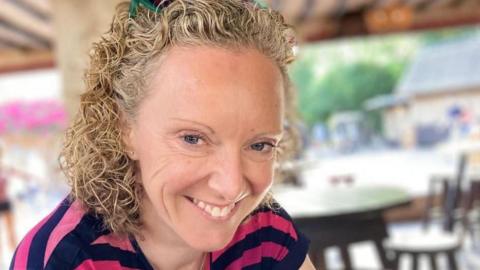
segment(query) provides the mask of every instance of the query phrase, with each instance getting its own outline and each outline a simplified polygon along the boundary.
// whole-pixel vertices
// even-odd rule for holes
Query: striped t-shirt
[[[26,235],[17,248],[11,263],[10,269],[20,270],[27,269],[31,270],[46,269],[58,270],[67,269],[89,270],[94,269],[124,270],[143,269],[153,269],[140,249],[134,238],[120,238],[103,228],[101,219],[86,213],[77,201],[72,203],[66,198],[55,210],[38,224]],[[224,249],[209,253],[208,259],[209,263],[205,265],[204,270],[237,269],[253,270],[258,269],[298,269],[305,260],[309,243],[305,236],[296,230],[289,215],[282,209],[261,208],[255,211],[244,223],[240,225],[232,240]]]

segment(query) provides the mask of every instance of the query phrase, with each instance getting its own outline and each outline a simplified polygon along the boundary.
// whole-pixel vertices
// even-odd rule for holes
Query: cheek
[[[201,159],[193,159],[186,157],[182,157],[174,159],[176,160],[171,163],[170,169],[165,172],[167,173],[170,180],[167,188],[171,191],[180,191],[190,187],[200,181],[202,178],[201,170],[204,163]]]
[[[198,178],[200,178],[198,174],[201,169],[203,163],[199,160],[195,160],[177,155],[163,155],[165,156],[155,158],[149,161],[141,168],[142,174],[142,181],[158,188],[159,190],[160,186],[168,191],[179,191],[195,183]]]
[[[270,188],[273,183],[274,174],[273,163],[267,162],[267,163],[259,165],[257,164],[258,167],[254,169],[255,175],[250,178],[253,191],[257,194],[263,193]]]

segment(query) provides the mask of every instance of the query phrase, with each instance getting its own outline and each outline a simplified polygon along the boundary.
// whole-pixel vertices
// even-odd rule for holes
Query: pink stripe
[[[19,245],[16,252],[14,265],[14,269],[26,269],[29,253],[30,248],[33,237],[36,235],[40,228],[44,227],[43,226],[57,210],[59,206],[58,205],[54,211],[53,211],[47,216],[42,220],[33,228],[28,232]]]
[[[289,234],[293,239],[297,240],[298,238],[297,234],[291,222],[280,216],[269,211],[267,212],[261,212],[250,218],[247,223],[240,225],[232,240],[230,242],[225,248],[212,254],[213,261],[217,260],[222,254],[232,246],[238,242],[243,240],[246,236],[255,231],[267,227],[272,227],[285,233]]]
[[[230,264],[226,269],[237,270],[255,264],[260,263],[262,259],[266,257],[273,258],[278,261],[281,261],[288,253],[288,249],[278,244],[271,242],[264,242],[259,246],[255,248],[250,249],[244,252],[241,257]]]
[[[75,200],[66,212],[60,221],[55,227],[51,233],[48,240],[46,247],[44,259],[44,267],[45,267],[53,251],[58,244],[63,238],[63,237],[74,229],[80,221],[84,213],[79,203]]]
[[[92,244],[109,244],[110,246],[118,248],[122,250],[133,252],[135,253],[135,251],[128,238],[121,238],[113,234],[107,234],[109,235],[105,235],[101,236],[95,240]]]
[[[118,270],[139,270],[135,268],[124,267],[117,261],[94,261],[90,259],[84,261],[74,270],[95,270],[99,269]]]

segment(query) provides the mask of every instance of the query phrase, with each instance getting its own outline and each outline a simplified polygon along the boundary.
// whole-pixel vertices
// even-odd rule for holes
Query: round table
[[[390,186],[348,186],[346,187],[306,188],[276,187],[273,192],[275,200],[294,218],[297,227],[311,239],[310,256],[318,270],[326,269],[324,250],[329,247],[339,247],[345,270],[353,269],[347,246],[353,243],[365,241],[373,241],[384,269],[390,268],[391,263],[387,258],[382,242],[388,237],[387,226],[383,216],[386,210],[409,205],[411,201],[409,194],[401,188]]]
[[[353,215],[361,215],[370,213],[374,211],[384,211],[401,206],[408,205],[411,201],[410,195],[402,188],[391,186],[349,186],[345,187],[307,188],[278,187],[273,190],[274,197],[291,216],[295,218],[329,218],[343,217]]]

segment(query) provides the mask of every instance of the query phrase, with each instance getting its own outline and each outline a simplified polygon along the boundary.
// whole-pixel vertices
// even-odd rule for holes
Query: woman
[[[110,30],[94,48],[86,78],[87,90],[82,96],[80,111],[67,134],[61,162],[72,187],[71,196],[29,233],[18,247],[10,266],[14,269],[314,269],[307,256],[308,242],[295,228],[288,216],[268,195],[273,179],[275,163],[285,158],[294,139],[293,131],[288,128],[287,121],[292,120],[290,111],[292,95],[285,67],[292,59],[292,41],[289,29],[277,13],[240,0],[177,0],[159,3],[140,0],[119,5]]]

